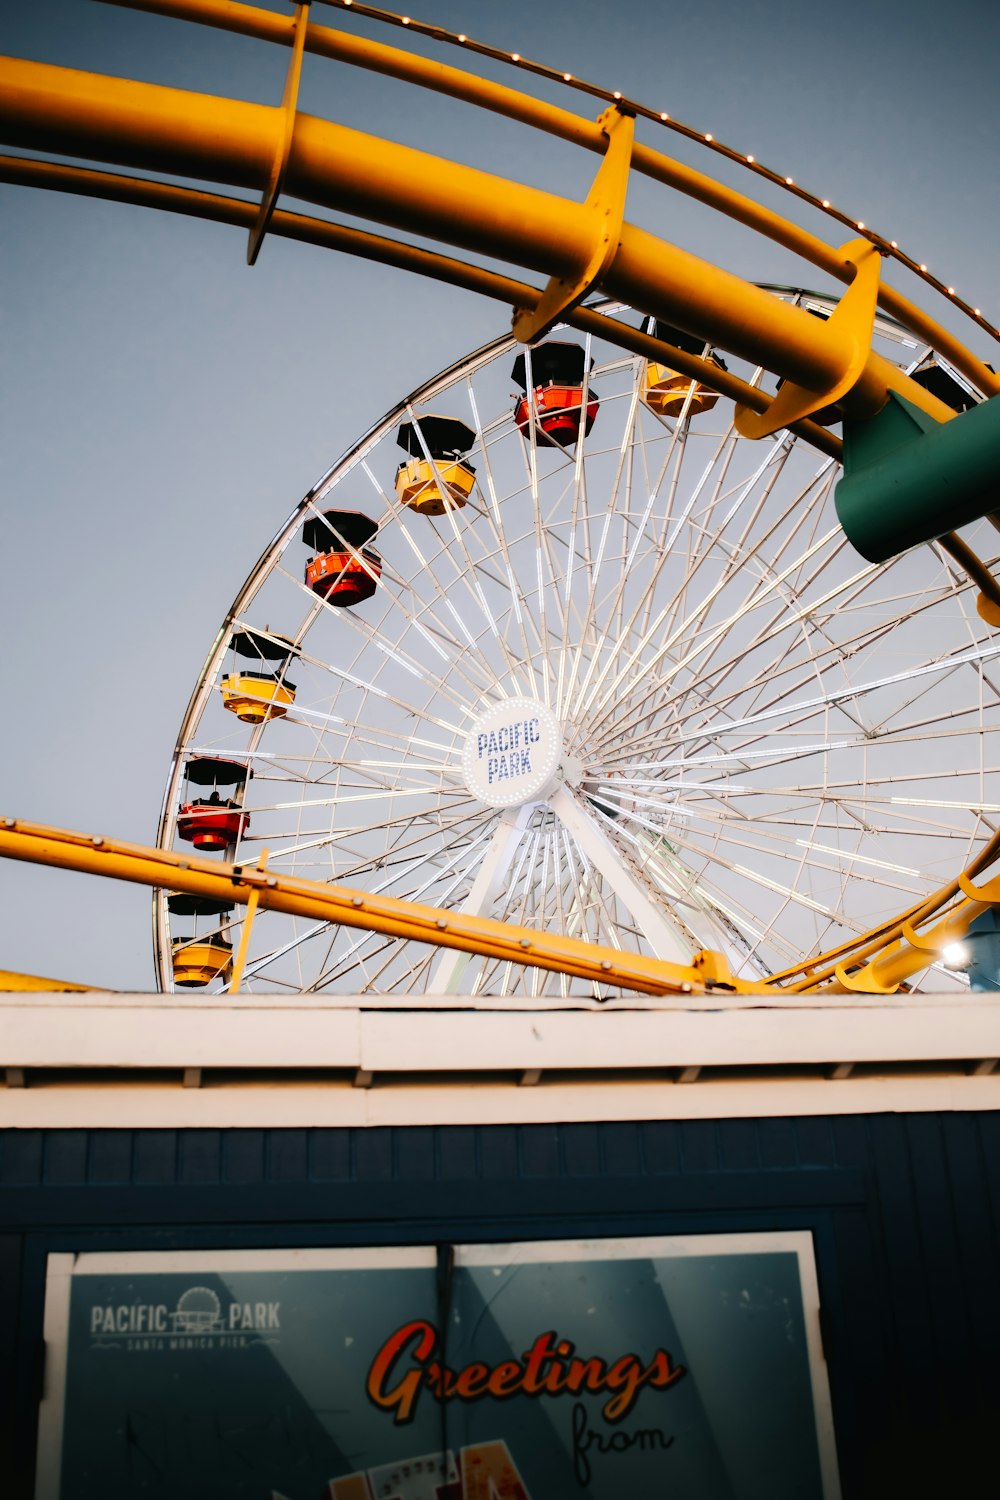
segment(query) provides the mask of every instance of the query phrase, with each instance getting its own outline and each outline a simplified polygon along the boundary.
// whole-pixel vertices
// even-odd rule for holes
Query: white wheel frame
[[[184,764],[198,754],[244,760],[255,772],[245,791],[251,822],[235,858],[253,865],[265,845],[271,868],[565,933],[685,962],[700,947],[720,948],[738,974],[759,978],[865,931],[953,877],[994,829],[1000,802],[989,732],[998,726],[999,641],[975,612],[975,591],[943,551],[926,546],[884,567],[867,564],[846,542],[831,505],[838,465],[784,433],[754,445],[735,434],[731,401],[670,421],[642,402],[643,362],[567,330],[552,337],[585,343],[600,410],[591,435],[567,451],[524,440],[513,422],[515,341],[501,338],[433,379],[374,426],[300,503],[242,588],[208,657],[183,722],[166,790],[158,842],[174,849]],[[243,983],[249,990],[594,995],[583,981],[264,912],[259,914]],[[544,704],[563,727],[559,774],[540,800],[496,809],[474,796],[462,774],[462,748],[479,717],[513,697]],[[467,506],[430,519],[400,505],[393,491],[399,422],[435,411],[458,417],[476,431],[477,484]],[[329,509],[361,510],[377,522],[382,574],[374,597],[346,610],[321,602],[303,583],[302,524]],[[294,638],[301,654],[288,668],[297,696],[286,717],[249,729],[223,710],[218,689],[231,633],[245,627]],[[877,347],[909,370],[928,352],[881,319]],[[171,989],[171,917],[160,894],[154,922],[160,985]],[[824,314],[829,298],[773,289]],[[978,550],[992,556],[997,536],[983,522]],[[934,988],[965,981],[936,972]],[[238,938],[241,913],[221,929]]]

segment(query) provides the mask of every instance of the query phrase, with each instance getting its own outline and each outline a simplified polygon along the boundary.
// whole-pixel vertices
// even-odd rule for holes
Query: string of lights
[[[927,266],[901,249],[897,241],[875,232],[867,224],[835,207],[828,198],[821,198],[795,182],[794,178],[762,164],[754,154],[741,152],[719,140],[710,132],[703,132],[671,116],[668,111],[657,111],[615,90],[609,90],[554,67],[496,47],[432,23],[424,22],[355,0],[319,0],[323,4],[399,28],[405,28],[444,45],[455,46],[506,65],[514,67],[612,105],[619,104],[642,119],[648,120],[708,149],[792,195],[835,222],[868,239],[885,256],[904,267],[940,295],[993,339],[1000,342],[1000,328],[958,294],[955,287],[936,277]]]

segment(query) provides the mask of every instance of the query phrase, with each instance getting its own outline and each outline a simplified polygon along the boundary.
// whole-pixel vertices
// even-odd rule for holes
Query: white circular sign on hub
[[[473,795],[492,807],[511,807],[544,799],[558,784],[563,745],[561,725],[549,708],[532,699],[514,697],[490,708],[477,719],[467,737],[463,751],[463,768],[466,785]]]

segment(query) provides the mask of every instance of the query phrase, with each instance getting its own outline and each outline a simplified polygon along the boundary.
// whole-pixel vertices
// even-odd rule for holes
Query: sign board
[[[835,1500],[839,1496],[811,1240],[804,1232],[444,1247],[56,1255],[49,1257],[46,1305],[47,1381],[41,1412],[36,1500],[108,1494],[119,1500],[504,1500],[617,1500],[661,1494],[682,1500]]]
[[[492,706],[478,718],[467,735],[463,751],[463,768],[466,784],[471,793],[489,806],[506,808],[542,800],[558,785],[558,773],[563,750],[562,728],[550,708],[532,699],[515,697]]]

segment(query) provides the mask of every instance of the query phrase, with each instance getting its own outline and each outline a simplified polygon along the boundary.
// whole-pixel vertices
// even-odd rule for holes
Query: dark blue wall
[[[27,1500],[31,1493],[46,1253],[55,1250],[461,1241],[805,1227],[814,1233],[843,1486],[846,1500],[915,1500],[934,1494],[953,1500],[994,1492],[978,1479],[995,1468],[993,1437],[1000,1408],[1000,1113],[953,1113],[684,1122],[374,1129],[0,1131],[0,1469],[5,1497]]]

